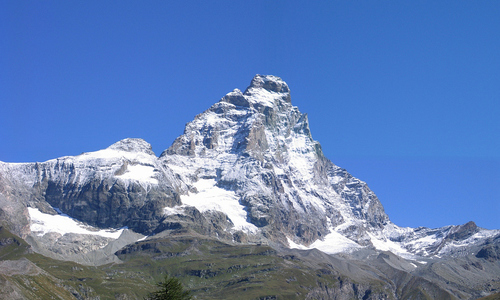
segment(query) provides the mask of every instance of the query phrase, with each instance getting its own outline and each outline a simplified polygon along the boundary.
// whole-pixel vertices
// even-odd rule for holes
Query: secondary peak
[[[154,155],[151,145],[144,140],[139,138],[127,138],[120,141],[119,141],[108,147],[108,149],[110,149],[129,152],[140,152],[145,153],[150,155]]]

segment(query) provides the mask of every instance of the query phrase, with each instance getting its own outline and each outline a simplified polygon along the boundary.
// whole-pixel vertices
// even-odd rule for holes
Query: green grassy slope
[[[116,254],[121,262],[96,267],[52,259],[33,252],[26,242],[0,227],[0,299],[141,299],[155,289],[155,283],[163,279],[166,274],[179,278],[185,288],[191,291],[195,299],[234,299],[236,294],[239,300],[254,299],[455,299],[448,291],[429,281],[392,267],[381,260],[372,266],[360,262],[354,263],[338,258],[331,258],[318,251],[299,255],[292,251],[285,254],[264,245],[254,245],[228,244],[194,234],[167,236],[138,242],[120,249]]]
[[[321,295],[338,291],[357,297],[357,293],[367,293],[363,290],[357,291],[356,284],[326,266],[312,266],[307,262],[292,255],[280,255],[270,247],[261,245],[230,245],[214,240],[201,237],[183,236],[169,237],[139,242],[122,249],[116,254],[124,262],[96,267],[85,266],[72,262],[55,260],[32,252],[28,244],[4,229],[0,229],[0,241],[5,241],[0,247],[0,264],[11,265],[20,270],[11,273],[5,268],[0,268],[0,298],[19,299],[92,299],[97,296],[101,299],[141,299],[154,289],[154,284],[163,278],[165,274],[178,277],[187,289],[191,290],[196,299],[230,299],[237,295],[239,299],[305,299],[308,294]],[[380,282],[372,282],[370,293],[385,293]]]

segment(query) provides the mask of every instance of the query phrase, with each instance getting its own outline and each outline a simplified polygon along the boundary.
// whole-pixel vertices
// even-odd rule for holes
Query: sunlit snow
[[[144,182],[148,182],[154,184],[158,184],[158,180],[154,178],[153,177],[155,168],[151,166],[139,165],[128,165],[125,173],[117,177],[124,179],[136,180],[139,181]]]
[[[164,214],[167,215],[172,215],[183,214],[183,206],[177,206],[173,207],[165,207],[164,210]]]
[[[337,232],[334,231],[326,235],[324,239],[315,241],[314,243],[310,245],[311,248],[315,248],[323,252],[330,254],[342,252],[348,252],[355,249],[361,248],[361,246],[353,241],[345,237]]]
[[[313,243],[308,247],[301,245],[295,243],[288,238],[288,241],[290,248],[303,249],[301,250],[313,249],[317,249],[325,253],[330,254],[334,254],[343,252],[347,252],[358,249],[363,247],[337,232],[334,231],[325,236],[323,240],[318,240]]]
[[[201,179],[194,184],[199,193],[191,193],[188,195],[181,196],[181,200],[183,204],[196,207],[200,212],[211,211],[219,211],[225,213],[234,225],[234,230],[241,230],[254,233],[258,230],[256,226],[247,221],[247,213],[244,206],[240,204],[237,197],[234,192],[222,189],[216,186],[216,181],[213,179]]]
[[[117,158],[125,158],[129,160],[133,160],[150,161],[156,158],[155,156],[144,153],[138,152],[133,152],[123,151],[112,149],[107,148],[107,149],[100,150],[92,152],[87,152],[82,154],[78,156],[72,157],[76,160],[80,160],[81,161],[86,160],[103,159],[107,160]]]
[[[374,235],[373,234],[368,232],[368,236],[369,234],[370,240],[375,248],[382,251],[389,251],[402,257],[407,258],[414,258],[414,255],[410,253],[405,249],[402,247],[400,243],[398,243],[394,242],[387,238],[383,237],[384,238],[379,238]]]
[[[476,243],[480,240],[483,240],[487,238],[492,237],[498,234],[499,234],[500,230],[485,230],[483,229],[468,238],[461,241],[453,241],[453,240],[445,245],[444,247],[440,249],[439,254],[444,254],[457,251],[462,251],[460,250],[466,249],[467,245]]]
[[[55,232],[63,235],[68,233],[85,234],[102,236],[103,237],[117,239],[122,233],[125,228],[117,230],[98,230],[90,226],[86,226],[78,222],[74,219],[64,214],[57,215],[53,215],[40,212],[38,209],[29,207],[28,210],[31,220],[30,229],[39,236],[42,236],[50,232]]]
[[[251,91],[250,95],[246,95],[246,99],[251,103],[254,104],[258,104],[269,107],[273,107],[274,103],[275,103],[276,99],[280,97],[280,94],[275,92],[270,91],[263,89],[257,88],[251,88],[250,91]]]

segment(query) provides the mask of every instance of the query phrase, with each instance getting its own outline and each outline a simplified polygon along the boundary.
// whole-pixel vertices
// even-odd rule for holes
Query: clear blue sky
[[[185,124],[235,88],[245,89],[255,74],[273,74],[281,77],[290,85],[293,104],[309,116],[313,137],[320,142],[327,157],[367,183],[379,197],[392,221],[401,226],[437,227],[474,220],[479,226],[500,229],[500,1],[25,1],[3,0],[0,4],[0,160],[8,162],[33,162],[102,149],[125,137],[140,137],[151,143],[157,155],[166,149],[183,130]]]

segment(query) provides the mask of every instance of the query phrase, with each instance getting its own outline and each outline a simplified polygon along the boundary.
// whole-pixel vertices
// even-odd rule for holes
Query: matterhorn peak
[[[281,107],[286,106],[291,104],[291,100],[290,91],[287,84],[279,77],[271,75],[259,75],[259,74],[254,77],[243,94],[239,89],[235,89],[231,92],[225,95],[220,101],[232,104],[239,107],[243,107],[247,108],[252,107],[260,111],[267,107]]]
[[[178,154],[192,156],[218,155],[222,153],[238,153],[243,152],[254,155],[262,159],[263,155],[277,152],[274,146],[285,143],[280,140],[291,135],[291,131],[299,133],[295,125],[308,130],[307,118],[303,117],[296,107],[292,107],[288,85],[279,77],[271,75],[256,75],[252,80],[249,87],[242,93],[240,89],[235,89],[227,94],[204,113],[197,115],[193,121],[187,124],[183,135],[176,139],[170,148],[165,151],[160,157],[170,154]],[[273,149],[269,149],[270,143],[274,144]],[[309,134],[308,139],[312,140]]]
[[[122,151],[134,153],[144,153],[150,155],[155,155],[150,144],[144,140],[139,138],[126,138],[115,143],[108,147],[107,149]]]

